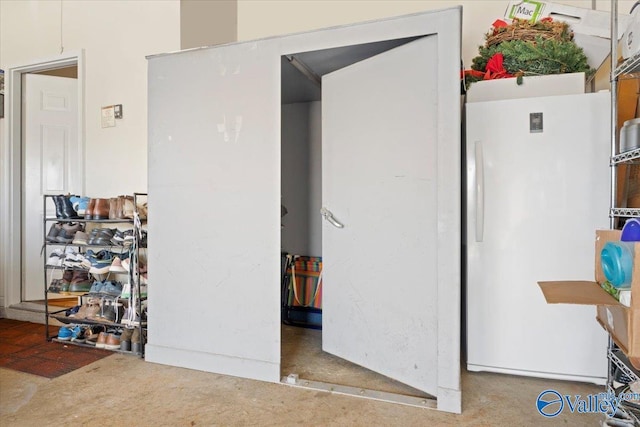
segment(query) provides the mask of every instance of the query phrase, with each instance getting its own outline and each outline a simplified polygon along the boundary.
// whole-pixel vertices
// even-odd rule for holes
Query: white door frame
[[[78,99],[78,129],[81,169],[84,178],[85,171],[84,78],[84,49],[40,60],[24,65],[11,67],[6,70],[6,126],[4,137],[0,143],[0,170],[2,174],[0,179],[0,286],[4,292],[0,301],[0,311],[4,311],[10,306],[21,302],[21,287],[22,265],[21,252],[22,194],[22,75],[52,69],[77,65]],[[84,195],[84,179],[82,179],[81,190]]]

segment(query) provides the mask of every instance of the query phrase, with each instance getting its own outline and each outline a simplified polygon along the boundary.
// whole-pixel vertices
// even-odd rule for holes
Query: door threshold
[[[312,390],[321,391],[379,401],[429,409],[437,409],[437,399],[405,395],[342,385],[302,379],[296,374],[291,374],[281,378],[281,383],[289,386]]]

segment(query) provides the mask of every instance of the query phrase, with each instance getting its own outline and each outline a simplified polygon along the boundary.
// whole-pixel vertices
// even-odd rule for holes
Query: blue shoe
[[[103,294],[111,296],[118,297],[120,296],[123,290],[123,286],[122,283],[115,281],[116,282],[106,281],[105,280],[104,285],[101,289],[100,293]]]
[[[90,199],[89,197],[83,197],[73,196],[69,198],[71,202],[73,207],[80,216],[84,216],[89,203]]]
[[[104,282],[95,280],[93,283],[89,291],[90,294],[99,293],[101,293],[100,292],[104,285]]]
[[[97,274],[107,274],[112,263],[113,262],[114,254],[109,251],[105,250],[101,250],[89,259],[91,266],[88,273]]]
[[[72,331],[69,327],[65,326],[61,326],[59,330],[58,336],[58,340],[68,341],[71,340],[73,333],[72,335]]]
[[[85,329],[77,325],[72,329],[71,341],[82,343],[85,342]]]

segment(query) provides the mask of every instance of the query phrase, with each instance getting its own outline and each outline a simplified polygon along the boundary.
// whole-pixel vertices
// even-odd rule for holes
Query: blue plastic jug
[[[617,288],[627,288],[631,286],[633,267],[634,242],[607,242],[601,251],[601,264],[603,272],[606,278],[611,284]]]

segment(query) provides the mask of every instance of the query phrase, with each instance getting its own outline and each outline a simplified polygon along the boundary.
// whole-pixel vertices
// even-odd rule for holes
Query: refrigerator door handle
[[[476,205],[475,234],[476,242],[482,242],[484,233],[484,166],[482,145],[481,141],[475,141],[475,188],[476,192],[475,199]]]

